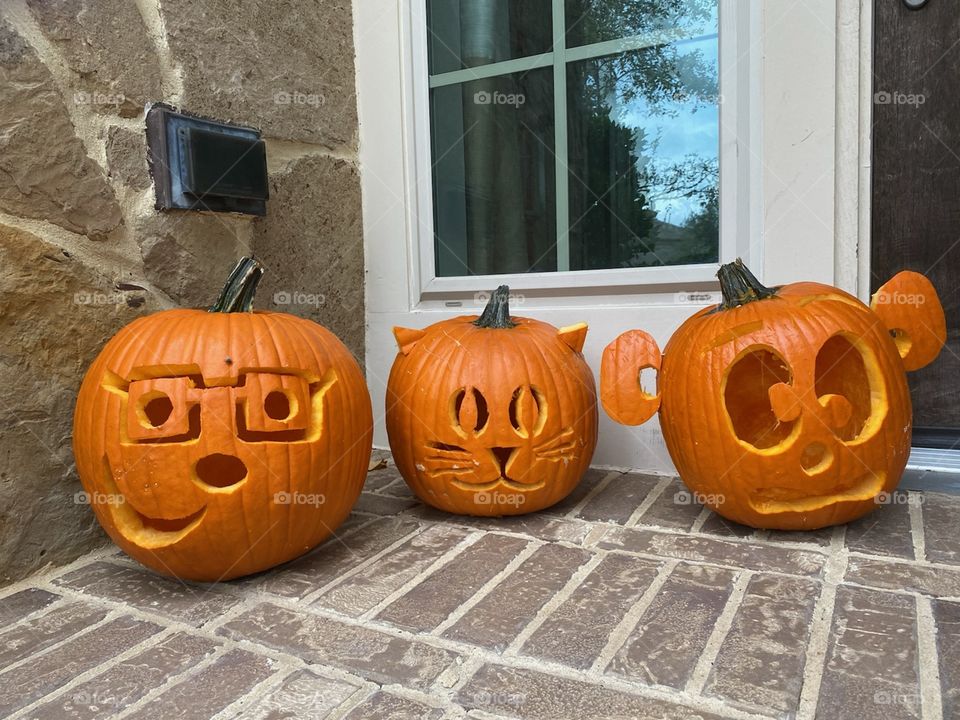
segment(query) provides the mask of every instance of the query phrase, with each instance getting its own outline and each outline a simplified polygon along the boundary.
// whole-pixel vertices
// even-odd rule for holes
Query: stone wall
[[[363,265],[351,8],[349,0],[300,1],[292,0],[2,0],[0,12],[0,586],[48,565],[66,562],[106,540],[82,501],[70,449],[73,403],[84,370],[110,335],[139,315],[174,306],[208,306],[237,257],[254,252],[268,268],[256,306],[301,314],[329,327],[363,360]],[[156,211],[146,160],[144,105],[161,100],[186,110],[261,128],[268,142],[271,197],[266,218]]]

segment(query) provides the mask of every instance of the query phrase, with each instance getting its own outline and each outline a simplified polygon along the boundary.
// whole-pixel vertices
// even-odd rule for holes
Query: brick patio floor
[[[189,586],[157,577],[110,547],[63,568],[0,590],[0,716],[35,718],[371,718],[507,717],[584,720],[588,718],[960,718],[960,497],[907,492],[853,525],[805,534],[755,531],[730,524],[686,500],[676,479],[593,470],[570,498],[542,514],[514,519],[478,520],[441,514],[416,503],[392,467],[372,471],[355,513],[334,539],[313,553],[267,574],[215,586]]]

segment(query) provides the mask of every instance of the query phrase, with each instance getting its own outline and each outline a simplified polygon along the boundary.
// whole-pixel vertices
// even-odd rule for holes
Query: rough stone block
[[[126,117],[135,117],[142,112],[145,103],[163,97],[158,69],[159,60],[136,5],[125,0],[26,0],[41,30],[76,75],[78,84],[72,100],[99,113],[118,113]]]
[[[335,0],[311,5],[308,12],[295,0],[270,2],[220,0],[198,3],[191,0],[163,0],[161,10],[174,60],[184,69],[184,105],[197,112],[261,127],[267,137],[334,146],[354,144],[357,126],[352,15],[350,2]]]
[[[364,358],[364,257],[359,172],[353,164],[323,156],[313,156],[294,161],[285,172],[271,175],[267,217],[258,223],[252,248],[267,268],[259,293],[261,309],[282,311],[308,318],[326,327],[340,338],[362,365]]]
[[[121,223],[120,208],[99,166],[87,156],[85,148],[76,134],[62,97],[50,73],[35,52],[7,21],[0,17],[0,210],[9,214],[48,221],[74,232],[98,238],[105,236]]]

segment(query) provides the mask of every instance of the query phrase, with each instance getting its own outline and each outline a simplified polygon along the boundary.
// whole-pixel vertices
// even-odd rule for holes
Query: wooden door
[[[871,248],[871,283],[873,291],[900,269],[910,269],[926,274],[936,286],[946,312],[949,341],[937,361],[910,376],[916,426],[914,445],[960,448],[960,239],[960,15],[956,0],[929,0],[921,9],[911,10],[903,0],[876,0],[874,35],[873,174]]]

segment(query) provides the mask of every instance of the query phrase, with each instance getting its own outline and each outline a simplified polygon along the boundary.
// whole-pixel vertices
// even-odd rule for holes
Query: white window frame
[[[718,263],[619,269],[568,271],[560,267],[569,262],[568,203],[558,200],[567,196],[566,93],[554,91],[558,272],[437,277],[435,264],[429,91],[431,87],[539,67],[554,67],[554,87],[566,82],[566,62],[651,46],[659,37],[639,36],[566,49],[562,31],[554,39],[555,50],[547,53],[444,74],[430,79],[428,67],[426,0],[413,0],[401,4],[410,86],[410,146],[417,149],[410,159],[415,191],[411,199],[412,216],[410,249],[414,272],[411,301],[414,307],[458,298],[505,284],[518,291],[549,296],[568,296],[588,291],[628,294],[715,288]],[[750,99],[757,96],[759,81],[757,51],[750,44],[759,27],[760,5],[746,0],[719,0],[719,112],[720,264],[742,257],[750,264],[761,265],[759,157],[750,144],[759,137],[759,106]],[[553,27],[563,29],[564,0],[553,0]]]

